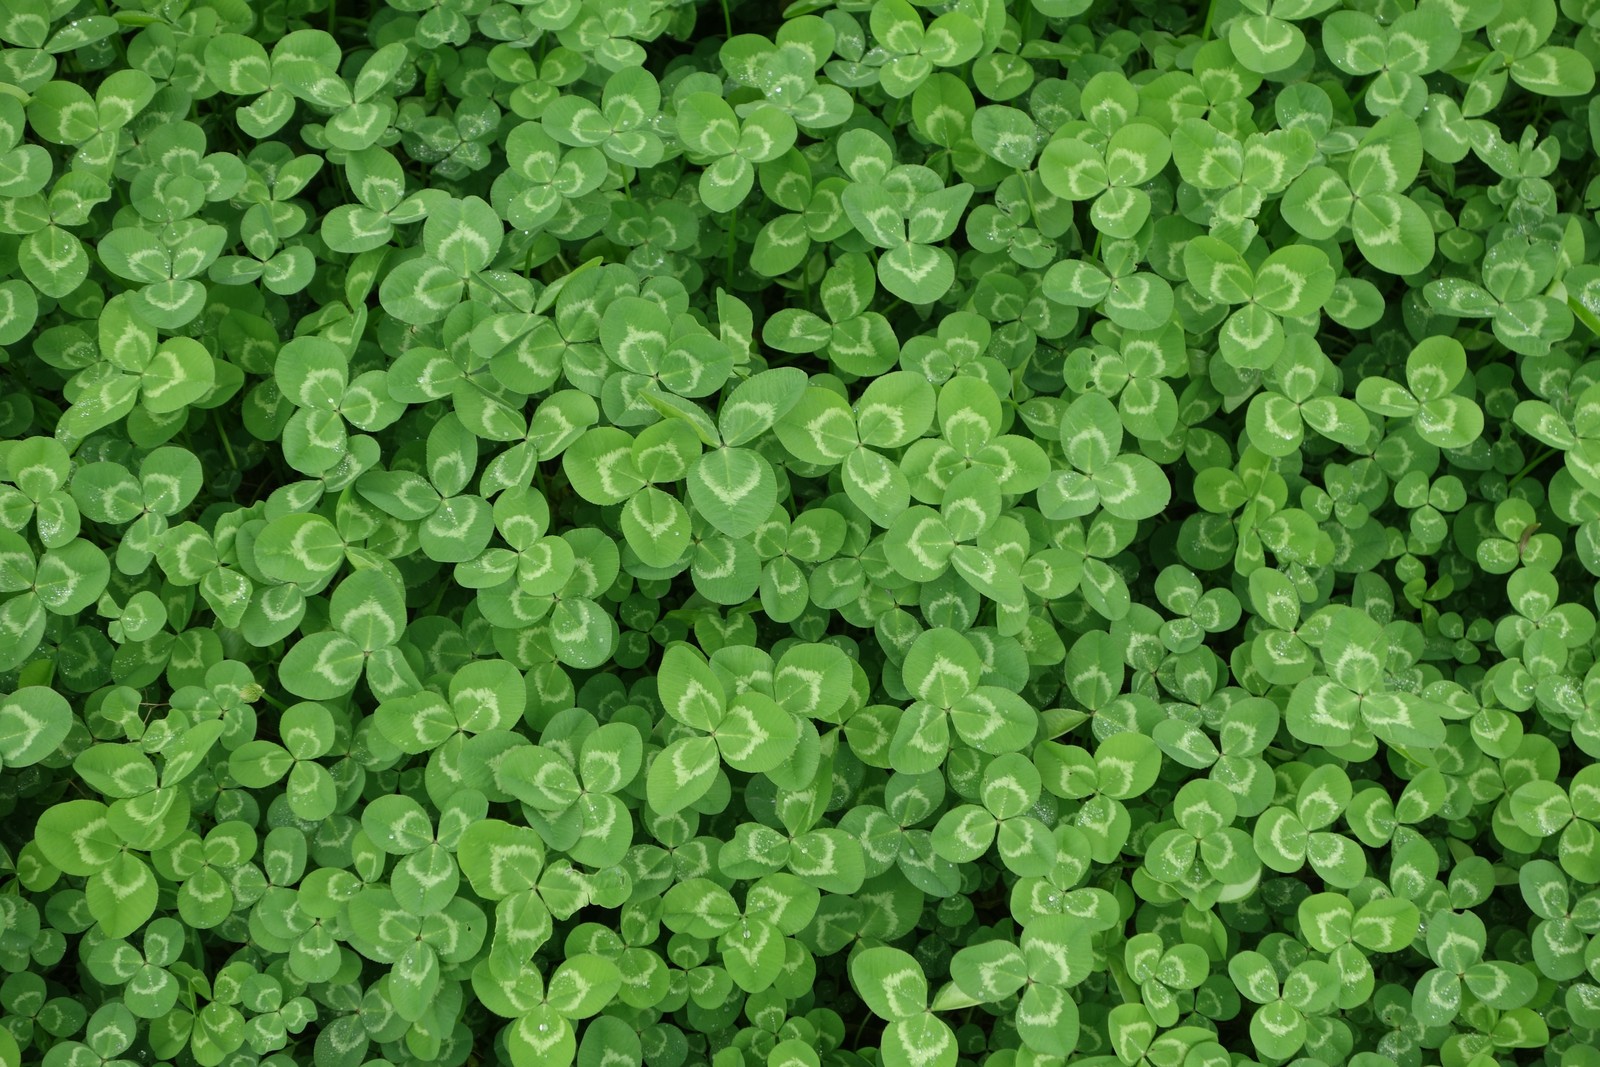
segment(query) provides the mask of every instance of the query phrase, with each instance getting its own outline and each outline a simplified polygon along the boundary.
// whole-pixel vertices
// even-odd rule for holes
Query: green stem
[[[111,37],[115,49],[122,64],[126,64],[127,60],[126,47],[122,34],[118,32]],[[106,0],[96,0],[96,5],[101,16],[114,17]],[[124,12],[118,12],[120,16]]]
[[[1018,366],[1013,370],[1011,375],[1013,384],[1013,396],[1019,400],[1026,399],[1022,394],[1024,377],[1033,357],[1033,352],[1029,352]]]
[[[230,441],[225,427],[215,407],[211,411],[211,416],[220,438],[226,455],[231,466],[236,470],[241,469]]]
[[[338,26],[337,0],[327,0],[327,9],[328,33],[332,36],[337,36]]]
[[[199,938],[186,939],[189,962],[196,970],[204,974],[206,970],[204,950]],[[184,986],[184,992],[188,994],[186,998],[191,1007],[196,1003],[193,990],[186,979]]]
[[[735,261],[737,250],[737,238],[738,210],[736,206],[730,214],[729,220],[726,259],[725,288],[731,293],[733,289],[733,278],[736,270]]]
[[[726,37],[730,39],[734,35],[733,32],[729,0],[721,0],[721,7],[725,25]]]
[[[1035,197],[1030,173],[1018,167],[1016,173],[1023,183],[1030,212],[1030,225],[1037,229],[1038,226],[1038,211],[1035,201]]]
[[[1513,488],[1530,473],[1551,457],[1561,450],[1548,446],[1544,451],[1537,456],[1512,478],[1508,484],[1508,489]]]
[[[862,1020],[857,1029],[854,1042],[856,1049],[860,1048],[861,1042],[865,1032],[866,1027],[873,1017],[869,1012],[863,1014]]]
[[[1208,6],[1201,32],[1201,36],[1202,40],[1210,40],[1212,31],[1212,25],[1218,1],[1219,0],[1212,0]]]

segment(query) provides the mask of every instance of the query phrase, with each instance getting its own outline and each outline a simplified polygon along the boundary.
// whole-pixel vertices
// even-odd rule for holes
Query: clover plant
[[[1591,0],[81,0],[0,1],[0,1067],[1600,1067],[1600,5]]]

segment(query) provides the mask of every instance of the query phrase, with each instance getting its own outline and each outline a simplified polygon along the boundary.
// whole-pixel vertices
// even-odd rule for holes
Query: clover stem
[[[732,283],[735,272],[735,259],[737,248],[738,209],[736,205],[730,214],[729,220],[726,259],[725,287],[731,292],[733,287]]]
[[[224,451],[231,465],[235,470],[239,470],[239,464],[230,441],[225,427],[215,407],[211,411],[212,420],[220,436]]]
[[[338,23],[337,0],[327,0],[327,11],[328,33],[333,36],[337,36]]]
[[[550,493],[543,469],[538,463],[535,463],[534,468],[535,477],[537,482],[539,491],[547,502],[550,498]]]
[[[1211,0],[1207,9],[1201,32],[1201,38],[1203,41],[1211,38],[1213,20],[1218,0]]]
[[[1023,384],[1024,377],[1033,358],[1033,352],[1029,352],[1018,366],[1012,370],[1011,376],[1013,385],[1013,396],[1018,398],[1019,402],[1025,398],[1021,396],[1021,391],[1026,388]]]
[[[891,130],[898,128],[904,104],[905,97],[898,97],[895,102],[894,108],[888,121],[888,125]]]
[[[1037,229],[1038,223],[1038,213],[1030,174],[1021,168],[1016,168],[1016,174],[1021,180],[1025,190],[1030,212],[1030,224]]]
[[[1513,488],[1522,480],[1534,470],[1551,457],[1561,450],[1552,447],[1548,447],[1537,456],[1512,478],[1508,484],[1507,489]]]
[[[430,616],[436,613],[441,605],[445,594],[449,587],[449,583],[439,583],[439,588],[434,597],[424,612],[424,616]]]
[[[120,32],[110,36],[114,47],[122,63],[127,63],[126,45]],[[108,17],[113,17],[107,0],[96,0],[96,5],[101,16]]]
[[[721,0],[721,7],[725,25],[726,36],[731,39],[733,32],[729,0]]]
[[[199,938],[188,938],[186,946],[191,964],[198,971],[204,972],[205,968],[205,962],[204,949]],[[187,999],[190,1004],[194,1004],[193,990],[186,987],[185,991],[189,994]]]
[[[862,1020],[857,1029],[854,1043],[857,1048],[859,1048],[868,1022],[874,1017],[869,1011],[863,1014]]]
[[[1125,1000],[1132,1001],[1136,997],[1137,986],[1132,982],[1122,961],[1111,957],[1108,961],[1108,968],[1114,981]]]

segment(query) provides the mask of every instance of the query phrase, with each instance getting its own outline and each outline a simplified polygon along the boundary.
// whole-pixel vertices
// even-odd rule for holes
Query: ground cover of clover
[[[0,0],[0,1067],[1600,1067],[1600,154],[1600,0],[24,0]]]

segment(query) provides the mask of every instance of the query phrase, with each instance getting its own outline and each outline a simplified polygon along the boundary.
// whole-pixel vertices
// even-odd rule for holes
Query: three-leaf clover
[[[1045,825],[1029,813],[1041,795],[1042,776],[1032,762],[1019,753],[1007,753],[990,760],[982,779],[981,804],[963,804],[950,808],[933,829],[932,844],[936,854],[954,863],[966,863],[981,857],[998,838],[998,851],[1008,868],[1024,877],[1043,877],[1056,860],[1056,844]]]
[[[1313,959],[1298,963],[1281,976],[1269,958],[1256,950],[1248,950],[1231,957],[1227,971],[1241,995],[1257,1006],[1250,1019],[1249,1030],[1252,1042],[1260,1054],[1276,1058],[1288,1058],[1300,1050],[1307,1040],[1309,1018],[1324,1014],[1333,1007],[1340,988],[1340,974],[1331,963]]]
[[[1037,729],[1036,714],[1016,692],[997,685],[983,684],[982,658],[969,640],[953,629],[941,627],[925,631],[910,647],[901,668],[905,686],[915,698],[896,724],[889,754],[896,770],[919,774],[937,768],[951,749],[951,727],[960,740],[982,752],[995,755],[1019,751],[1034,739]]]
[[[1061,416],[1061,445],[1070,469],[1056,471],[1039,491],[1041,511],[1050,519],[1080,517],[1102,509],[1119,519],[1138,520],[1155,515],[1167,506],[1173,490],[1165,474],[1155,462],[1140,453],[1122,453],[1123,422],[1112,402],[1100,393],[1087,393],[1073,401]]]
[[[540,117],[544,131],[557,141],[569,147],[597,147],[609,158],[626,166],[648,168],[660,161],[664,151],[663,142],[653,128],[661,105],[660,86],[653,74],[640,67],[628,67],[613,73],[606,81],[599,106],[582,97],[564,95],[552,103]]]
[[[1183,180],[1203,193],[1219,221],[1232,223],[1255,218],[1270,196],[1280,194],[1301,176],[1316,154],[1316,145],[1310,133],[1300,127],[1249,133],[1241,138],[1198,118],[1186,117],[1175,124],[1171,136],[1173,160]]]
[[[1308,245],[1286,245],[1275,250],[1253,267],[1236,249],[1216,237],[1201,235],[1186,243],[1183,260],[1189,282],[1203,299],[1226,305],[1242,305],[1231,312],[1219,331],[1218,340],[1223,358],[1238,368],[1270,369],[1285,349],[1283,319],[1300,319],[1320,311],[1333,292],[1335,274],[1324,251]]]
[[[313,822],[321,821],[333,813],[338,803],[338,788],[330,772],[317,761],[331,751],[336,739],[337,728],[333,715],[321,704],[305,701],[291,706],[280,715],[278,734],[283,743],[260,739],[249,741],[230,752],[229,769],[235,779],[249,788],[265,788],[284,778],[288,808],[298,817]]]
[[[965,182],[946,187],[936,173],[924,167],[902,164],[875,181],[859,176],[841,194],[842,205],[858,233],[882,251],[877,260],[877,276],[887,291],[910,304],[927,304],[942,298],[956,281],[954,256],[937,244],[954,233],[972,196],[974,187]]]
[[[939,67],[959,66],[974,58],[984,46],[984,32],[969,14],[956,10],[941,14],[925,27],[920,13],[906,0],[875,0],[869,16],[870,28],[882,51],[883,58],[877,72],[879,82],[890,96],[897,99],[909,96]]]
[[[329,629],[303,636],[287,651],[279,665],[279,677],[286,690],[308,701],[335,699],[347,695],[364,675],[373,692],[385,698],[418,688],[412,670],[397,645],[406,627],[407,615],[404,591],[392,576],[377,568],[358,570],[339,583],[329,599]]]
[[[887,318],[881,312],[868,310],[877,291],[873,263],[862,253],[846,253],[830,266],[821,283],[822,315],[803,308],[786,307],[778,310],[762,326],[762,341],[783,352],[804,353],[826,350],[829,360],[841,371],[856,376],[879,375],[892,369],[901,355],[897,337]]]
[[[1124,966],[1129,978],[1138,984],[1142,1002],[1157,1025],[1172,1026],[1178,1021],[1182,1004],[1187,1000],[1184,994],[1190,994],[1204,982],[1210,970],[1210,961],[1202,947],[1196,944],[1182,943],[1167,947],[1157,933],[1141,933],[1130,937],[1124,946]]]
[[[255,96],[249,104],[241,104],[235,114],[240,126],[250,137],[267,138],[283,127],[294,114],[296,99],[314,99],[322,85],[342,80],[335,75],[342,53],[336,41],[322,30],[302,29],[279,37],[270,55],[258,41],[237,33],[219,33],[205,43],[203,54],[207,75],[211,82],[234,97]]]
[[[1573,313],[1565,302],[1548,293],[1559,269],[1558,252],[1553,243],[1507,239],[1497,242],[1482,258],[1482,286],[1464,278],[1441,278],[1429,283],[1422,291],[1430,307],[1444,314],[1464,318],[1489,318],[1496,338],[1509,349],[1527,355],[1542,355],[1573,330]]]
[[[1361,140],[1349,160],[1345,175],[1327,166],[1316,166],[1298,175],[1283,194],[1282,215],[1298,233],[1317,241],[1337,235],[1346,224],[1366,261],[1378,270],[1401,275],[1414,274],[1427,266],[1435,253],[1434,229],[1424,209],[1405,192],[1421,168],[1423,153],[1420,132],[1415,121],[1398,110],[1379,120]]]
[[[1462,44],[1462,35],[1451,16],[1442,8],[1428,7],[1405,12],[1385,24],[1363,11],[1335,11],[1323,22],[1323,43],[1329,61],[1348,74],[1374,76],[1364,87],[1363,103],[1371,114],[1381,117],[1395,110],[1416,119],[1422,112],[1428,97],[1425,76],[1448,65]]]
[[[1265,865],[1279,872],[1294,873],[1308,862],[1327,885],[1342,889],[1352,889],[1366,873],[1365,857],[1357,843],[1326,828],[1343,814],[1353,795],[1351,783],[1341,767],[1327,765],[1315,769],[1300,783],[1293,811],[1286,807],[1272,807],[1261,813],[1255,825],[1253,834],[1255,851]]]
[[[1465,352],[1460,342],[1450,337],[1430,337],[1417,344],[1406,359],[1406,386],[1382,377],[1364,378],[1356,388],[1356,402],[1369,411],[1394,418],[1409,418],[1421,439],[1442,448],[1464,448],[1478,439],[1484,428],[1484,413],[1472,397],[1459,392],[1464,382],[1470,390]]]
[[[1097,232],[1109,237],[1124,239],[1135,237],[1152,211],[1149,195],[1141,188],[1166,166],[1172,149],[1167,137],[1156,123],[1135,120],[1108,131],[1095,130],[1075,131],[1064,125],[1039,154],[1039,178],[1047,190],[1069,201],[1093,200],[1089,216]]]
[[[959,949],[950,961],[951,984],[939,992],[934,1001],[934,1010],[950,1010],[969,1004],[1003,1002],[1020,991],[1018,1030],[1028,1048],[1042,1055],[1070,1056],[1078,1045],[1079,1007],[1070,990],[1088,978],[1093,962],[1092,930],[1089,925],[1068,915],[1044,915],[1025,924],[1017,941],[989,940]]]
[[[1261,863],[1247,833],[1232,824],[1238,814],[1237,802],[1226,788],[1213,780],[1192,780],[1182,785],[1172,804],[1178,826],[1159,834],[1151,843],[1145,858],[1145,867],[1155,879],[1199,895],[1201,899],[1218,899],[1223,893],[1234,895],[1246,890],[1260,877]]]
[[[319,233],[330,248],[342,253],[359,253],[382,247],[392,240],[396,227],[420,221],[432,205],[444,199],[440,190],[418,190],[408,194],[404,171],[399,161],[385,148],[372,146],[348,154],[343,162],[345,176],[358,203],[338,205],[325,215]],[[532,152],[517,154],[514,158],[525,160]]]
[[[1487,946],[1487,931],[1481,918],[1473,911],[1440,910],[1427,917],[1426,942],[1427,954],[1436,966],[1422,975],[1415,986],[1411,1005],[1416,1018],[1427,1026],[1440,1026],[1452,1021],[1465,1004],[1464,992],[1500,1012],[1524,1007],[1536,994],[1538,979],[1524,966],[1507,961],[1482,959]]]
[[[758,107],[740,117],[720,95],[697,91],[677,102],[677,134],[692,157],[703,165],[698,187],[701,200],[714,212],[735,211],[753,189],[757,165],[779,158],[793,146],[798,133],[792,116],[773,106]]]
[[[785,760],[800,730],[794,716],[771,697],[752,690],[730,696],[723,683],[697,651],[687,645],[677,643],[665,652],[658,675],[663,707],[671,718],[694,733],[673,740],[650,761],[647,778],[647,795],[652,809],[668,815],[695,803],[712,787],[724,762],[733,769],[753,774],[773,770]]]

